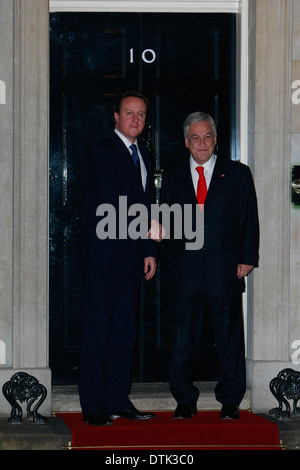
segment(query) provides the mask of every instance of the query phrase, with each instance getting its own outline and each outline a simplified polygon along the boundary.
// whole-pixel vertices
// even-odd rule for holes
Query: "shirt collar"
[[[119,131],[115,128],[114,130],[115,132],[120,138],[126,146],[128,149],[132,144],[132,142],[128,139]],[[138,145],[137,140],[133,143],[138,147]]]
[[[217,158],[215,154],[213,153],[208,161],[203,164],[204,165],[199,165],[194,159],[191,155],[190,158],[190,165],[192,170],[194,170],[199,166],[203,166],[206,171],[211,172],[213,171],[216,159]]]

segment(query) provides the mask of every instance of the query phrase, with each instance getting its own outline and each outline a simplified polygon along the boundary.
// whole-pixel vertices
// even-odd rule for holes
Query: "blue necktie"
[[[138,155],[136,145],[132,144],[130,147],[130,149],[131,149],[133,153],[132,152],[132,157],[137,168],[139,168],[140,164]]]
[[[134,161],[136,167],[139,173],[140,177],[141,177],[140,161],[139,158],[137,151],[137,148],[135,144],[132,144],[130,147],[133,153],[132,152],[132,157]]]

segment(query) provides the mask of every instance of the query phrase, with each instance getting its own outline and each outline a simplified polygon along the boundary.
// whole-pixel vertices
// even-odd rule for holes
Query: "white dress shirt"
[[[190,166],[193,183],[195,190],[196,195],[197,193],[197,188],[199,176],[198,172],[195,167],[202,166],[204,167],[204,174],[206,181],[207,191],[209,188],[217,156],[214,154],[212,154],[212,155],[208,161],[202,165],[200,165],[196,162],[192,156],[190,156]]]
[[[139,150],[138,145],[138,141],[134,142],[134,146],[135,144],[137,148],[138,157],[139,155],[141,173],[142,183],[144,189],[145,191],[147,176],[147,171],[142,157]],[[128,140],[125,136],[116,129],[114,129],[115,132],[120,138],[124,143],[128,149],[131,155],[132,153],[132,149],[131,151],[130,147],[132,144],[132,142]]]

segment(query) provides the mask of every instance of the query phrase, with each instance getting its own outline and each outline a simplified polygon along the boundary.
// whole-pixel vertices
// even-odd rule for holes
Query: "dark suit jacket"
[[[237,267],[239,263],[258,266],[259,231],[257,204],[254,184],[250,170],[245,164],[217,157],[215,166],[204,207],[204,244],[202,249],[195,251],[186,250],[186,238],[171,241],[171,263],[172,283],[175,293],[190,293],[202,288],[207,295],[214,297],[237,295],[245,290],[245,284],[244,279],[237,279]],[[177,203],[181,205],[186,204],[194,204],[194,210],[200,210],[197,201],[190,170],[189,158],[186,158],[163,172],[162,195],[162,201],[170,205]]]
[[[148,208],[150,217],[150,206],[153,202],[153,174],[150,155],[147,150],[139,146],[147,171],[147,184],[144,192],[140,177],[128,150],[116,133],[112,132],[108,138],[93,148],[88,158],[87,173],[88,186],[87,191],[87,200],[78,242],[79,254],[79,264],[82,276],[95,276],[100,280],[104,280],[111,276],[127,275],[133,270],[139,269],[143,272],[143,258],[157,255],[157,247],[154,241],[144,239],[133,240],[129,238],[119,239],[118,233],[119,229],[119,196],[127,196],[127,206],[137,203],[143,204]],[[116,209],[116,239],[108,239],[100,240],[96,234],[96,228],[101,218],[108,217],[106,213],[101,217],[96,215],[97,207],[102,204],[109,204]],[[128,224],[132,221],[128,217]]]

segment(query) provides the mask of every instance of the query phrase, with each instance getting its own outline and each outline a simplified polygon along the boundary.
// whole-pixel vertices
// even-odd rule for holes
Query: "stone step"
[[[62,450],[67,449],[72,439],[70,430],[62,421],[55,417],[55,413],[62,412],[81,412],[78,395],[77,386],[54,386],[52,391],[53,401],[53,416],[48,417],[47,423],[34,423],[24,417],[22,424],[8,424],[7,417],[0,417],[0,450]],[[168,385],[164,383],[157,383],[153,384],[133,384],[131,398],[134,404],[138,409],[159,411],[166,410],[174,410],[176,405],[168,389]],[[268,419],[276,422],[279,430],[279,437],[286,449],[300,449],[300,416],[294,415],[287,419],[283,420],[279,420],[266,414],[264,416]],[[215,383],[205,382],[195,384],[200,389],[200,396],[198,402],[198,410],[209,410],[220,409],[220,404],[215,400],[214,393]],[[251,394],[248,390],[241,405],[241,409],[251,409]]]
[[[144,410],[155,410],[159,411],[166,410],[174,410],[176,407],[176,403],[169,390],[167,383],[140,383],[132,385],[131,395],[130,398],[137,409]],[[54,386],[52,390],[52,401],[55,412],[72,411],[81,411],[77,388],[76,384],[66,386]],[[200,395],[198,401],[198,409],[207,410],[220,409],[221,404],[216,401],[214,393],[215,382],[200,382],[195,384],[200,391]],[[250,391],[247,391],[240,407],[242,409],[247,409],[251,408]]]
[[[0,450],[63,450],[68,448],[69,444],[72,440],[71,430],[66,426],[64,422],[55,417],[47,417],[47,422],[34,423],[25,416],[22,421],[22,423],[8,423],[7,417],[0,417]],[[26,452],[23,457],[27,456]]]

